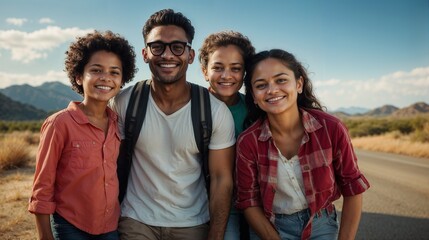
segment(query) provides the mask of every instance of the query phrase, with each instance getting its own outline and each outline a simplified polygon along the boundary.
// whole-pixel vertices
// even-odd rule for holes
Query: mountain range
[[[71,87],[64,84],[60,82],[47,82],[39,86],[34,87],[27,84],[19,85],[13,85],[3,89],[0,89],[0,93],[2,93],[13,100],[19,102],[32,105],[37,108],[47,112],[50,112],[65,108],[71,100],[81,100],[82,96],[72,90]]]
[[[47,116],[47,112],[42,110],[38,109],[31,105],[18,102],[13,100],[1,93],[0,94],[0,120],[14,121],[37,120],[43,119]]]
[[[27,84],[21,85],[13,85],[0,90],[0,120],[40,120],[45,118],[48,114],[67,107],[70,101],[78,101],[82,100],[82,96],[73,91],[71,87],[59,82],[47,82],[39,86],[34,87]],[[422,102],[418,102],[407,107],[399,108],[392,105],[386,105],[373,109],[368,109],[357,107],[341,108],[336,110],[331,113],[339,117],[368,116],[376,117],[381,116],[408,116],[425,113],[429,113],[429,104]]]
[[[427,103],[423,102],[418,102],[403,108],[399,108],[395,106],[391,105],[384,105],[382,106],[365,112],[353,114],[347,113],[349,112],[338,111],[330,112],[333,114],[339,117],[344,117],[363,116],[376,117],[389,116],[402,117],[411,116],[419,114],[424,114],[429,113],[429,106]]]

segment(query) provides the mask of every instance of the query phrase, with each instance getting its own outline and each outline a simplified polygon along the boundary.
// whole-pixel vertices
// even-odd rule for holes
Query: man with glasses
[[[166,9],[155,13],[147,20],[143,29],[143,34],[146,45],[142,52],[145,63],[149,64],[151,75],[150,91],[146,114],[134,152],[126,193],[121,205],[122,215],[119,225],[120,239],[223,239],[230,208],[233,184],[232,175],[234,156],[234,124],[232,116],[226,106],[210,94],[212,118],[212,134],[209,146],[210,194],[207,194],[201,166],[202,161],[194,137],[191,114],[191,87],[186,78],[187,66],[194,61],[195,53],[191,46],[194,35],[194,29],[189,19],[181,14],[170,9]],[[124,137],[124,124],[126,110],[132,89],[130,86],[116,97],[112,107],[118,112],[120,132]]]

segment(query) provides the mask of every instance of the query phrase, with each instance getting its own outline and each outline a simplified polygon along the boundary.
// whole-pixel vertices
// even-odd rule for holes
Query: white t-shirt
[[[145,119],[134,151],[132,164],[126,194],[121,206],[122,216],[129,217],[150,225],[168,227],[188,227],[206,223],[209,219],[209,213],[208,202],[204,179],[201,173],[202,169],[200,160],[198,158],[198,150],[195,140],[192,123],[191,108],[191,101],[173,114],[166,115],[158,107],[150,94]],[[234,131],[234,124],[232,116],[226,105],[210,94],[212,117],[212,135],[208,149],[222,149],[227,148],[235,144]],[[119,115],[118,123],[120,135],[124,139],[124,130],[125,114],[132,88],[131,86],[121,92],[114,100],[112,107]]]

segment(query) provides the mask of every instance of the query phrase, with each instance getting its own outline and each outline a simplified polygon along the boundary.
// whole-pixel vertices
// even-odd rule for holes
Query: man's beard
[[[186,74],[187,68],[181,70],[185,72],[183,72],[179,71],[177,74],[170,76],[166,76],[159,71],[158,70],[157,72],[158,68],[153,69],[151,68],[152,75],[152,79],[162,84],[169,85],[174,84],[180,81],[184,78],[186,79]]]

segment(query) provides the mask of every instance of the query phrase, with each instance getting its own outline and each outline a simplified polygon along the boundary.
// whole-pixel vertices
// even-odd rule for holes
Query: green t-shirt
[[[240,97],[240,99],[237,104],[230,106],[228,106],[228,107],[232,114],[234,120],[235,126],[235,134],[236,140],[238,136],[243,130],[243,125],[245,118],[247,114],[247,108],[245,103],[244,96],[243,94],[239,93]]]

